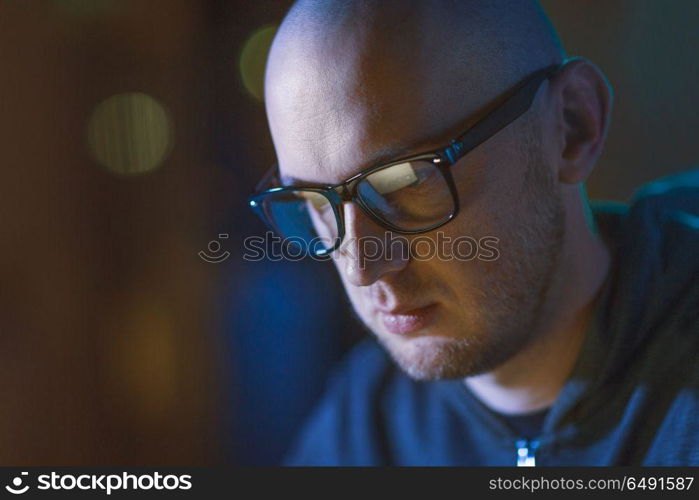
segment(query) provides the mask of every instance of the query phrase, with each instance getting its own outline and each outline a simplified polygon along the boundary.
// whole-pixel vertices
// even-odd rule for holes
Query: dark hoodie
[[[325,396],[313,414],[285,462],[290,465],[514,465],[526,459],[539,465],[699,465],[699,169],[652,182],[640,190],[630,205],[593,203],[593,212],[601,234],[612,250],[613,261],[576,365],[534,439],[525,439],[478,401],[461,380],[417,382],[406,377],[374,340],[367,340],[354,349],[335,372]]]

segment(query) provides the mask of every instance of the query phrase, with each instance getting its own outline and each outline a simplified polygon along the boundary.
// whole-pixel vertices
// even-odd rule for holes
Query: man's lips
[[[434,320],[437,304],[433,304],[422,307],[409,309],[405,308],[395,308],[390,311],[379,310],[379,315],[384,326],[391,333],[404,335],[425,328],[431,324]]]

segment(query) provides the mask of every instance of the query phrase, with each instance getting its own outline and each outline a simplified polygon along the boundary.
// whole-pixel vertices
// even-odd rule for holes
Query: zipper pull
[[[536,466],[536,452],[539,446],[539,442],[535,440],[520,439],[516,442],[517,452],[517,467],[532,467]]]

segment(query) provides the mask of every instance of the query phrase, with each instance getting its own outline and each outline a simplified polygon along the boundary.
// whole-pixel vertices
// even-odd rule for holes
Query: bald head
[[[328,64],[326,57],[333,53],[356,49],[369,59],[382,58],[384,63],[397,64],[409,62],[416,66],[426,66],[454,76],[467,77],[472,73],[488,75],[494,83],[498,78],[513,79],[537,67],[558,62],[563,58],[563,50],[552,26],[537,3],[532,0],[301,0],[296,2],[285,19],[274,47],[280,57],[300,49],[307,57],[321,57],[317,62]]]
[[[405,148],[406,143],[417,146],[462,127],[464,118],[474,116],[488,103],[532,71],[561,61],[564,55],[556,34],[539,6],[532,0],[302,0],[295,4],[284,21],[273,44],[266,75],[266,100],[272,133],[277,145],[281,130],[292,135],[295,146],[314,156],[314,162],[321,169],[331,153],[352,138],[334,132],[356,133],[348,120],[376,139],[372,145],[388,152]],[[415,127],[406,131],[405,123],[414,123]],[[308,126],[322,122],[323,127]],[[288,157],[290,163],[298,158]]]

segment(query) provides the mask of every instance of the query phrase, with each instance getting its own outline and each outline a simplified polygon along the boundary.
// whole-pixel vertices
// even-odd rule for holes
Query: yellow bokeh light
[[[261,101],[264,97],[264,73],[267,58],[271,44],[277,29],[276,25],[261,28],[253,33],[246,41],[241,52],[239,68],[243,85],[247,92],[255,98]]]
[[[134,175],[151,171],[160,166],[170,152],[173,142],[173,129],[170,115],[163,105],[147,94],[135,92],[114,95],[101,102],[94,111],[88,123],[88,143],[90,151],[97,161],[114,173],[122,175]]]

